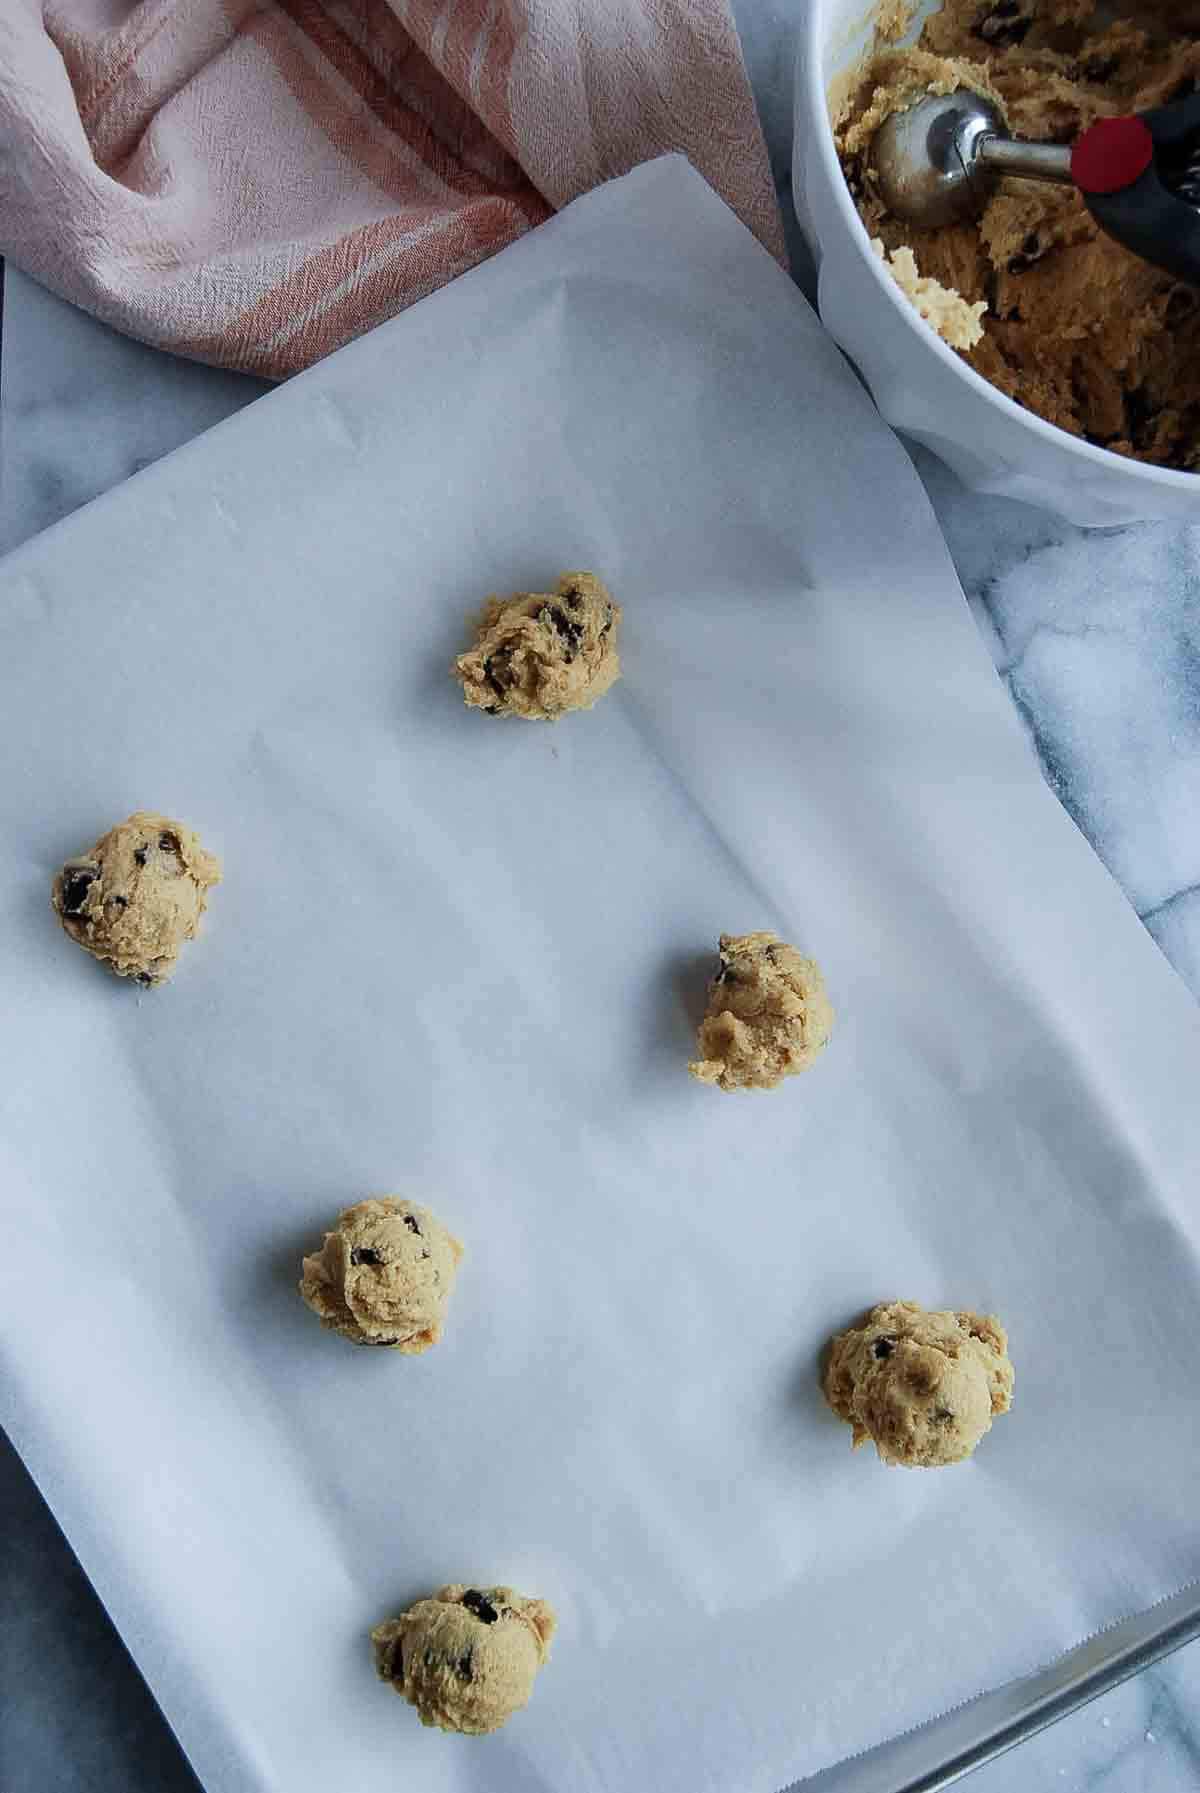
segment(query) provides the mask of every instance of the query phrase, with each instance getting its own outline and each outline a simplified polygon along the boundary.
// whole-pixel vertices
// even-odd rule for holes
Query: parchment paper
[[[1033,1666],[1198,1575],[1198,1012],[1041,779],[966,610],[931,514],[905,457],[787,279],[684,164],[666,160],[594,194],[504,254],[35,541],[0,574],[0,861],[3,1415],[211,1792],[766,1793]],[[968,1466],[926,1473],[883,1468],[824,1407],[816,1379],[822,1343],[870,1303],[896,1296],[999,1313],[1011,1331],[1017,1400]],[[411,1598],[456,1578],[509,1582],[554,1601],[562,1629],[529,1709],[488,1740],[429,1733],[371,1671],[367,1628]],[[225,859],[226,878],[172,988],[143,995],[95,966],[59,934],[47,900],[54,866],[139,805],[179,814]],[[469,613],[490,590],[542,588],[566,567],[598,569],[626,607],[623,681],[595,711],[550,728],[467,714],[446,671]],[[468,1245],[443,1343],[419,1361],[359,1352],[319,1330],[294,1293],[299,1260],[344,1203],[394,1188],[419,1192]],[[822,960],[839,1020],[814,1071],[771,1095],[723,1096],[684,1073],[718,931],[771,927]]]

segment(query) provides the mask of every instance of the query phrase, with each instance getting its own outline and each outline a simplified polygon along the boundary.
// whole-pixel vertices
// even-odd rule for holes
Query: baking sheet
[[[1036,1665],[1200,1574],[1192,1357],[1200,1312],[1196,1107],[1200,1014],[1046,788],[977,637],[918,481],[800,296],[691,170],[669,158],[589,197],[496,259],[9,557],[0,571],[0,903],[6,1020],[0,1081],[2,1413],[211,1792],[419,1786],[423,1793],[665,1787],[767,1793]],[[867,1305],[897,1295],[1000,1312],[1011,1331],[1017,1402],[969,1464],[936,1475],[889,1470],[849,1446],[815,1382],[822,1341]],[[489,1740],[431,1734],[371,1673],[365,1631],[412,1596],[456,1578],[509,1581],[554,1601],[562,1628],[530,1709]],[[60,937],[46,901],[54,865],[137,805],[178,812],[225,858],[226,878],[172,988],[140,997]],[[624,680],[595,711],[550,729],[467,715],[446,670],[468,612],[488,590],[539,587],[571,565],[599,569],[625,605]],[[421,1193],[468,1245],[444,1341],[420,1361],[359,1353],[318,1330],[293,1291],[299,1257],[346,1201],[397,1187]],[[822,959],[840,1020],[817,1068],[773,1095],[723,1097],[684,1074],[716,933],[770,926]]]

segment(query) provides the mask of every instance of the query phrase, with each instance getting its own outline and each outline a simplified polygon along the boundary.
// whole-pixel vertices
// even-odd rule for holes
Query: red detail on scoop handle
[[[1100,119],[1075,142],[1071,157],[1071,173],[1077,187],[1085,194],[1105,195],[1118,192],[1130,186],[1141,177],[1154,160],[1154,141],[1147,125],[1139,116]]]
[[[1135,119],[1102,121],[1105,126],[1141,125],[1147,132],[1153,149],[1139,176],[1115,190],[1088,189],[1079,175],[1087,176],[1086,164],[1072,171],[1080,185],[1087,208],[1099,226],[1130,251],[1177,278],[1200,288],[1200,211],[1164,181],[1163,174],[1168,168],[1181,169],[1200,144],[1200,94],[1200,90],[1180,99],[1142,113]],[[1127,133],[1126,157],[1135,141],[1132,131]],[[1099,129],[1097,124],[1080,141],[1081,145]],[[1117,155],[1113,172],[1123,164]],[[1126,175],[1134,164],[1132,160],[1124,169]]]

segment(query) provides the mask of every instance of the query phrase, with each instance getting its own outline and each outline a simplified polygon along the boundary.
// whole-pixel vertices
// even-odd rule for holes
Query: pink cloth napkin
[[[279,379],[307,365],[489,256],[588,188],[666,150],[682,150],[769,248],[782,255],[781,228],[762,138],[727,0],[139,0],[3,0],[0,4],[0,251],[48,286],[121,330],[186,356]]]

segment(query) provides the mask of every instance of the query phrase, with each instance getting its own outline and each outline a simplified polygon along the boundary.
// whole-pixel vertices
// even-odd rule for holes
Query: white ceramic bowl
[[[827,92],[833,78],[856,62],[869,47],[873,20],[863,12],[868,0],[808,0],[797,56],[793,200],[819,269],[818,304],[823,324],[860,370],[883,416],[897,430],[928,446],[972,488],[1031,502],[1087,527],[1150,519],[1200,520],[1200,475],[1148,466],[1080,441],[1013,403],[958,357],[916,313],[872,251],[841,173],[829,120]],[[937,8],[926,3],[922,16]]]

